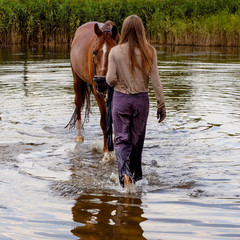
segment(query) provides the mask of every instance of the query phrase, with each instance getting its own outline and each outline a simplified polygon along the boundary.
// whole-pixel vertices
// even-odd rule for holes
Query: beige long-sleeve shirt
[[[125,44],[119,45],[112,48],[109,54],[108,63],[108,70],[106,78],[107,83],[117,91],[127,94],[136,94],[149,91],[149,78],[151,79],[154,92],[157,100],[157,104],[158,108],[162,107],[164,103],[164,95],[163,90],[159,76],[157,62],[157,58],[156,51],[154,51],[153,66],[148,77],[148,75],[143,76],[141,70],[135,67],[135,75],[132,74],[130,68],[130,62],[128,52],[128,45],[126,42]],[[137,57],[137,61],[141,67],[141,58],[139,49],[135,49]]]

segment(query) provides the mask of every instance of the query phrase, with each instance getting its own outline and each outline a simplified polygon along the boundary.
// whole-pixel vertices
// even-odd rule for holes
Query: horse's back
[[[78,28],[75,33],[75,37],[79,34],[83,34],[89,32],[89,33],[93,33],[94,36],[94,25],[97,23],[99,26],[100,28],[103,24],[104,23],[94,22],[88,22],[84,24],[79,27]]]
[[[80,26],[76,31],[71,47],[71,51],[70,55],[71,61],[71,65],[73,70],[80,78],[89,83],[91,82],[91,78],[90,74],[89,65],[93,47],[95,39],[94,25],[98,22],[89,22]],[[99,23],[98,23],[100,27],[103,24]]]

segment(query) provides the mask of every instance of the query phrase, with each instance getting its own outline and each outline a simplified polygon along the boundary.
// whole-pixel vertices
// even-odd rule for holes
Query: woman
[[[164,120],[166,116],[166,111],[164,101],[164,95],[158,72],[156,51],[147,41],[143,24],[140,18],[134,14],[125,19],[122,29],[119,45],[112,48],[109,54],[108,67],[108,72],[106,78],[108,84],[115,89],[112,102],[112,113],[115,141],[115,151],[118,164],[119,181],[123,187],[130,191],[133,184],[142,178],[142,170],[141,161],[146,129],[146,125],[149,111],[149,100],[148,93],[149,77],[151,79],[157,102],[157,118],[160,122]]]

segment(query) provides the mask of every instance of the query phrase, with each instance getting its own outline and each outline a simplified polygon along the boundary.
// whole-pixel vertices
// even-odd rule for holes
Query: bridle
[[[94,59],[95,55],[96,57],[96,52],[94,48],[93,50],[93,64],[94,78],[96,75],[96,67]],[[111,32],[111,29],[106,29],[104,30],[102,31],[104,32]],[[97,40],[97,39],[96,38],[96,40]]]
[[[94,48],[93,49],[93,69],[94,75],[93,80],[96,84],[96,87],[98,91],[104,93],[106,90],[107,89],[106,76],[97,76],[96,73],[96,67],[95,60],[96,52]],[[112,32],[112,30],[110,29],[107,29],[103,30],[103,32]]]

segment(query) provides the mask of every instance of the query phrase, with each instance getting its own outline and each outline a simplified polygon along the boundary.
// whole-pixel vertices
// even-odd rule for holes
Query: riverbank
[[[110,0],[103,0],[99,1],[89,0],[38,0],[34,1],[26,0],[0,0],[0,44],[4,45],[8,44],[39,43],[43,44],[70,43],[72,40],[76,29],[82,24],[89,21],[95,21],[104,22],[108,20],[113,20],[120,30],[123,21],[128,15],[135,14],[139,15],[142,19],[146,28],[148,39],[159,44],[187,45],[200,46],[229,46],[240,47],[240,1],[236,0],[220,0],[216,2],[215,0],[118,0],[114,1]]]

